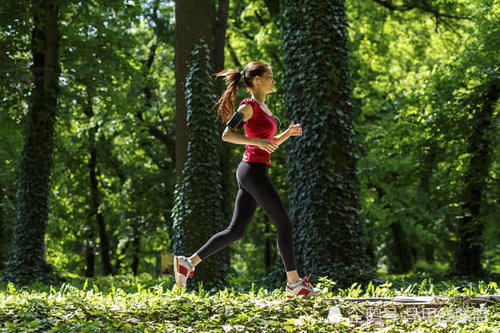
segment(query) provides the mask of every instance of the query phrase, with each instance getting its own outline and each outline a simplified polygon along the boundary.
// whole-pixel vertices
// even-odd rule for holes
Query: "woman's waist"
[[[261,170],[267,173],[268,170],[270,165],[268,163],[261,161],[250,161],[243,159],[242,159],[239,164],[237,169],[237,173],[242,170]]]

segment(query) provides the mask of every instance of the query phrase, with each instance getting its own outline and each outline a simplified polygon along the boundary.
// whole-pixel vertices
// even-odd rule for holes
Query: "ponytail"
[[[238,86],[241,79],[244,78],[244,83],[247,88],[253,88],[253,81],[254,77],[263,75],[263,74],[272,69],[268,63],[260,61],[253,61],[248,64],[242,72],[232,69],[227,69],[215,74],[216,77],[224,77],[227,85],[227,89],[220,98],[218,102],[218,114],[222,119],[224,123],[230,120],[233,114],[234,106],[236,99]]]
[[[223,122],[227,122],[233,114],[234,106],[236,100],[238,85],[240,81],[243,76],[243,70],[242,72],[232,69],[227,69],[229,70],[224,70],[216,74],[216,77],[224,77],[227,85],[227,89],[220,98],[218,102],[218,111],[217,115],[221,117]]]

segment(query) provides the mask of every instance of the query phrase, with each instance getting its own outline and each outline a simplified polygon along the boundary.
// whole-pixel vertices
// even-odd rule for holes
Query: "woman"
[[[299,136],[303,134],[300,124],[291,123],[290,127],[280,135],[275,136],[277,128],[273,115],[265,103],[266,95],[272,92],[274,85],[273,75],[270,65],[264,62],[250,62],[242,72],[234,70],[225,70],[217,74],[217,77],[224,77],[228,87],[220,99],[218,113],[227,125],[222,136],[224,141],[236,144],[244,144],[246,148],[243,158],[237,169],[238,192],[236,198],[233,216],[231,223],[226,229],[214,235],[197,251],[190,257],[174,256],[174,267],[176,282],[180,288],[185,288],[188,278],[192,277],[196,266],[205,258],[226,247],[231,243],[243,237],[246,229],[251,220],[258,205],[262,207],[277,229],[278,237],[278,246],[286,271],[288,283],[285,290],[292,295],[300,295],[306,297],[315,296],[319,293],[318,289],[311,286],[308,281],[309,277],[300,279],[296,267],[293,245],[292,228],[292,223],[278,194],[268,176],[268,169],[270,165],[270,154],[276,150],[278,146],[292,136]],[[242,101],[236,113],[232,114],[236,97],[238,85],[242,78],[252,97]],[[242,124],[245,130],[245,135],[238,134],[238,130]]]

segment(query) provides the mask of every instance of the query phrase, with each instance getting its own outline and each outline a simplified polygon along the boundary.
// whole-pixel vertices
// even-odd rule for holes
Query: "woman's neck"
[[[254,92],[256,91],[252,92],[252,98],[253,98],[259,102],[261,103],[265,103],[266,95],[265,93],[261,92]]]

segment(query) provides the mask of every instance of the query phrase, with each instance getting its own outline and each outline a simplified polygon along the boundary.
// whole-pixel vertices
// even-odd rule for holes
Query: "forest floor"
[[[400,279],[377,284],[371,283],[364,288],[356,283],[346,289],[333,288],[335,283],[323,277],[315,286],[322,290],[321,296],[312,299],[288,298],[282,290],[269,290],[252,286],[251,290],[204,290],[201,285],[197,291],[185,291],[173,286],[170,279],[159,280],[148,277],[117,276],[106,278],[97,278],[86,280],[75,278],[57,287],[35,284],[29,287],[17,287],[11,284],[0,284],[0,332],[500,332],[500,289],[495,281],[436,281],[426,278],[412,284]]]

